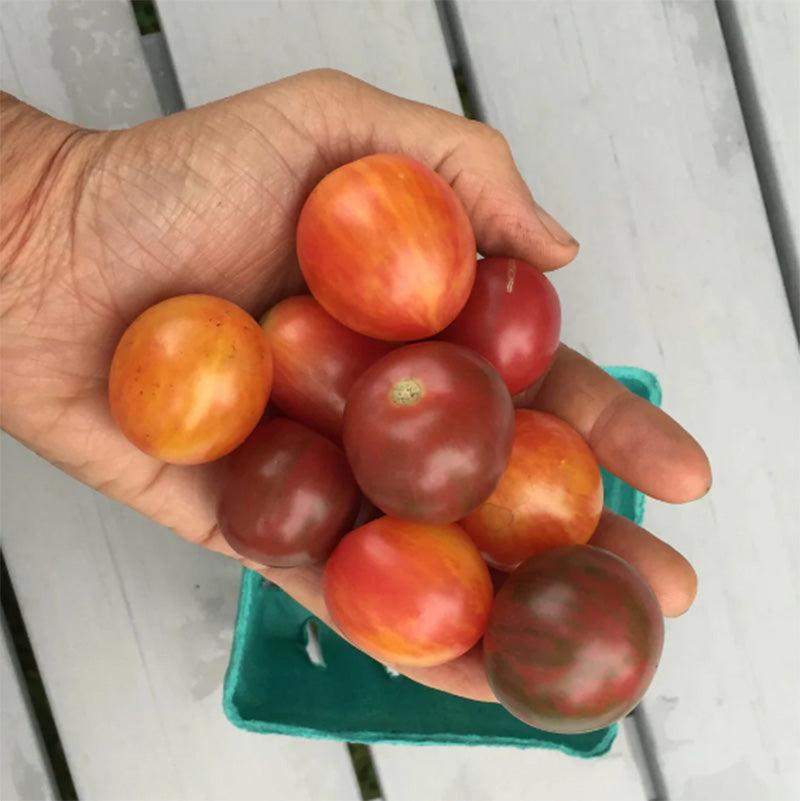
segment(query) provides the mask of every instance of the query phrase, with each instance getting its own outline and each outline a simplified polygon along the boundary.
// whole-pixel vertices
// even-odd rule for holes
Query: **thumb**
[[[486,256],[500,256],[517,258],[544,270],[559,268],[574,260],[580,244],[558,221],[536,202],[517,168],[505,137],[499,132],[483,124],[473,122],[464,126],[461,141],[437,167],[437,171],[449,182],[464,204],[473,226],[479,251]]]
[[[450,184],[461,200],[471,220],[479,251],[486,256],[516,257],[546,271],[568,264],[577,254],[580,245],[569,232],[536,202],[517,168],[505,137],[490,126],[423,104],[397,97],[339,72],[335,78],[348,101],[345,106],[357,104],[358,108],[338,130],[347,132],[349,156],[354,157],[380,151],[403,152],[416,158],[435,170]]]

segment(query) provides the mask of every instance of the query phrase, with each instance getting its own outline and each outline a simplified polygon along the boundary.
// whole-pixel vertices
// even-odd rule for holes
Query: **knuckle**
[[[506,137],[501,131],[485,123],[476,123],[479,138],[484,142],[486,147],[495,152],[503,154],[510,154],[510,146]]]
[[[324,67],[309,70],[302,74],[306,79],[314,83],[318,83],[330,87],[340,87],[351,86],[357,82],[357,79],[345,71],[333,68]]]

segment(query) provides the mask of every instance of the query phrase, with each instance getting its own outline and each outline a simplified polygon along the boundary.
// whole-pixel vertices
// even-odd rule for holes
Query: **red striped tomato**
[[[346,164],[326,176],[310,194],[300,214],[297,231],[297,252],[300,266],[310,289],[322,306],[345,326],[368,336],[389,341],[403,341],[426,338],[441,331],[457,316],[469,296],[475,276],[476,254],[475,240],[466,212],[452,189],[436,172],[404,155],[377,154]]]
[[[511,456],[506,469],[492,495],[460,522],[489,563],[501,569],[510,570],[534,554],[561,545],[586,543],[596,528],[602,510],[603,490],[600,470],[589,446],[571,426],[553,415],[529,410],[516,410]]]
[[[261,322],[273,354],[274,378],[271,399],[285,414],[335,439],[340,439],[345,403],[352,384],[371,364],[391,349],[387,343],[366,337],[347,328],[332,317],[311,296],[298,296],[285,299],[270,310]]]
[[[470,348],[484,357],[497,369],[513,396],[526,390],[544,375],[552,362],[559,344],[561,315],[559,298],[549,279],[533,266],[511,258],[487,258],[478,262],[475,285],[467,303],[456,319],[441,335],[441,339]]]
[[[109,374],[109,401],[112,414],[124,434],[140,449],[166,462],[188,464],[207,462],[223,456],[243,442],[257,424],[265,409],[272,381],[272,358],[263,332],[256,321],[235,304],[218,297],[196,294],[170,298],[147,309],[125,331],[115,351]]]
[[[458,525],[426,525],[382,517],[347,534],[333,552],[326,565],[324,579],[325,600],[334,623],[351,642],[377,659],[396,665],[430,666],[444,663],[461,655],[475,645],[484,632],[492,602],[492,584],[487,567],[469,538]]]

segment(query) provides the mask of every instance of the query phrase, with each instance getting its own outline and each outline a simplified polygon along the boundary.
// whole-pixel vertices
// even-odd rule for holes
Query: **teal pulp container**
[[[581,758],[606,754],[616,735],[616,725],[581,735],[552,734],[524,725],[498,704],[471,701],[427,688],[403,677],[391,675],[381,664],[357,650],[278,588],[253,571],[244,570],[230,660],[224,686],[223,703],[226,716],[234,725],[247,731],[372,743],[491,745],[555,749]],[[604,470],[605,506],[639,523],[643,518],[644,496]],[[656,376],[639,368],[613,367],[606,370],[636,394],[660,406],[661,392]],[[314,620],[324,665],[313,664],[306,650],[309,621]]]

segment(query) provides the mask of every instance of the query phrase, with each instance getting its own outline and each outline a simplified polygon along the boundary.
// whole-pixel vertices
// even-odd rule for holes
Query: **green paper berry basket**
[[[391,675],[381,664],[357,650],[274,585],[250,570],[244,569],[230,660],[224,683],[223,703],[225,715],[237,727],[255,733],[270,733],[365,743],[452,744],[555,749],[584,759],[605,754],[616,737],[617,725],[581,735],[554,735],[525,725],[496,704],[471,701],[427,688],[401,676]],[[639,523],[644,515],[644,495],[603,470],[605,506]],[[660,406],[661,392],[656,375],[636,367],[611,367],[606,370],[636,395]],[[315,620],[318,641],[324,664],[313,664],[307,651],[308,623]]]

